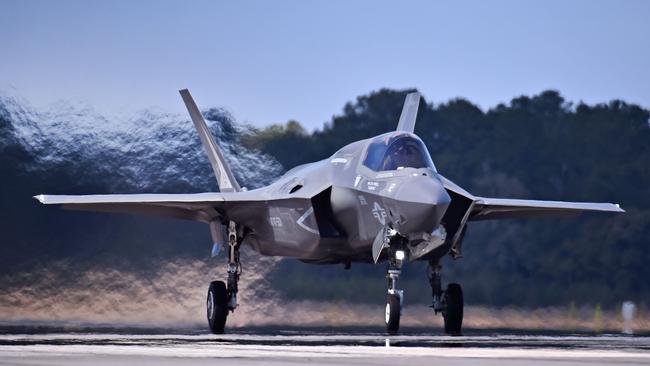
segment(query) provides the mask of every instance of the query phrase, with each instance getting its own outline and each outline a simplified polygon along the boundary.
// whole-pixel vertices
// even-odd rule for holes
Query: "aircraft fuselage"
[[[410,236],[416,241],[422,239],[418,234],[428,234],[437,229],[451,200],[434,169],[429,167],[415,168],[406,167],[390,171],[372,171],[361,162],[372,139],[357,142],[345,147],[328,159],[298,167],[291,170],[271,185],[260,189],[255,193],[269,196],[269,200],[250,203],[230,213],[231,218],[250,230],[245,234],[244,242],[263,254],[292,257],[311,262],[331,263],[351,261],[372,261],[371,248],[377,233],[388,225],[406,237]],[[385,135],[404,135],[417,139],[414,135],[396,132]],[[267,214],[260,215],[260,210]]]

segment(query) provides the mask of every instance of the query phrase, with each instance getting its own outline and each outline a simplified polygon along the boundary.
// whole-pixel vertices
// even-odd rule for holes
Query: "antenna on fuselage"
[[[413,133],[416,121],[417,114],[420,100],[420,92],[409,93],[406,97],[396,131],[404,131],[408,132]]]

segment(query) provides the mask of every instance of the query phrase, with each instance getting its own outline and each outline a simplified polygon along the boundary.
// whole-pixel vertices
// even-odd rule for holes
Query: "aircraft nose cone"
[[[441,182],[428,176],[413,176],[408,180],[399,185],[395,196],[397,200],[425,204],[431,204],[435,205],[442,204],[450,204],[451,199]]]
[[[437,228],[451,201],[452,200],[440,181],[428,176],[415,176],[400,185],[394,196],[400,207],[399,211],[402,223],[400,231],[405,233],[414,232],[430,232]]]

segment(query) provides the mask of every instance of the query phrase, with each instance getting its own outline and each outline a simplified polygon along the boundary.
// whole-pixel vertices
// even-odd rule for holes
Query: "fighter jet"
[[[67,209],[119,213],[139,214],[198,221],[208,225],[213,242],[213,254],[222,248],[228,252],[227,281],[211,281],[207,296],[207,317],[210,330],[217,334],[223,333],[228,315],[237,308],[238,281],[241,273],[240,248],[245,245],[266,256],[290,257],[313,264],[342,264],[348,267],[354,262],[387,263],[387,293],[385,311],[386,330],[390,334],[398,333],[405,295],[397,286],[402,267],[408,261],[426,261],[428,265],[428,279],[431,286],[433,312],[443,316],[445,333],[460,334],[463,318],[463,294],[460,284],[451,283],[443,290],[440,261],[446,254],[456,259],[461,257],[463,239],[470,221],[549,216],[572,216],[587,211],[624,212],[618,204],[547,201],[490,198],[473,195],[438,172],[423,142],[413,131],[421,96],[417,93],[407,94],[396,130],[346,145],[327,159],[295,167],[266,187],[248,190],[240,186],[188,90],[184,89],[180,93],[214,171],[220,192],[186,194],[37,195],[36,199],[45,205],[60,205]]]

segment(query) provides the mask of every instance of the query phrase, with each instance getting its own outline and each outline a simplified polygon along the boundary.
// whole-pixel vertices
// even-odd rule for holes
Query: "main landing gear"
[[[215,281],[211,282],[208,290],[207,301],[207,316],[210,329],[214,334],[223,334],[228,314],[230,311],[234,311],[237,306],[238,281],[241,274],[241,267],[239,253],[239,249],[240,243],[238,239],[236,224],[230,220],[228,227],[228,244],[229,248],[228,265],[228,276],[227,285],[222,281]]]
[[[435,314],[441,313],[444,320],[445,333],[452,335],[460,335],[463,318],[463,306],[464,308],[462,288],[458,283],[450,283],[445,291],[442,290],[441,281],[441,267],[437,261],[435,262],[429,262],[429,279],[432,290],[433,303],[431,306],[434,310]]]

